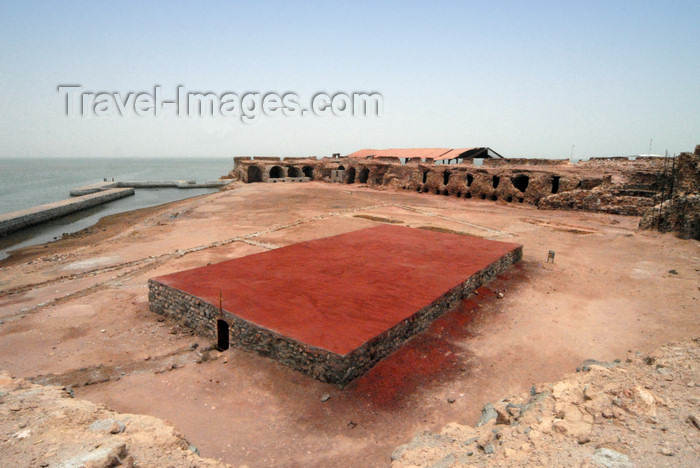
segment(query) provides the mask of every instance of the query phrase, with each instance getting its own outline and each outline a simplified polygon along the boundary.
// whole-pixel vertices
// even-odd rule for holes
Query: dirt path
[[[313,182],[309,184],[253,184],[135,214],[72,241],[34,250],[0,265],[0,368],[22,377],[47,376],[87,383],[93,370],[101,365],[110,372],[96,372],[93,385],[76,388],[76,394],[124,412],[149,414],[169,420],[208,457],[251,466],[387,466],[392,450],[422,429],[436,430],[451,421],[474,425],[485,402],[526,391],[533,383],[555,380],[589,357],[604,361],[625,357],[629,349],[651,350],[667,342],[699,335],[700,244],[666,235],[636,231],[637,218],[584,213],[539,211],[530,207],[423,194],[384,192]],[[489,285],[344,390],[317,382],[264,358],[234,349],[221,354],[199,352],[210,343],[148,312],[146,280],[151,277],[388,221],[409,226],[445,230],[524,244],[524,260],[518,267]],[[555,264],[545,262],[549,249],[556,251]],[[324,393],[332,397],[321,403]]]

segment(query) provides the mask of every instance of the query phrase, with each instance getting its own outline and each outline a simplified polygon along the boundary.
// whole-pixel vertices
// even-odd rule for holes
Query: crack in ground
[[[68,387],[77,387],[91,385],[113,381],[117,381],[126,376],[147,373],[157,374],[180,368],[186,365],[217,359],[218,355],[212,355],[212,347],[197,351],[195,347],[189,346],[163,355],[138,361],[134,361],[121,365],[108,365],[100,364],[67,371],[59,374],[48,374],[30,377],[27,380],[40,385],[58,385]]]

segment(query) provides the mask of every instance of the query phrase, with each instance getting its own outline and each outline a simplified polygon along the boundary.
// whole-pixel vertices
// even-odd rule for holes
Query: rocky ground
[[[296,184],[233,184],[226,191],[106,219],[90,230],[47,245],[28,249],[0,262],[0,368],[34,383],[72,387],[75,397],[106,405],[121,413],[142,414],[168,421],[206,457],[237,466],[387,466],[396,447],[409,441],[419,430],[437,432],[450,422],[474,426],[485,403],[529,391],[533,383],[558,381],[586,359],[624,361],[630,348],[647,354],[667,343],[700,336],[700,243],[637,228],[639,217],[541,210],[525,204],[486,201],[408,192],[379,191],[364,187],[313,182]],[[525,256],[520,264],[486,286],[344,389],[323,384],[263,357],[234,348],[222,353],[207,350],[213,343],[149,311],[147,293],[148,278],[375,225],[387,223],[473,235],[523,244]],[[27,428],[21,412],[12,412],[0,429],[0,460],[16,455],[15,442],[33,449],[17,466],[30,466],[52,447],[38,443],[44,436],[18,440],[14,435]],[[681,385],[691,399],[689,379],[673,376],[674,380],[642,390],[667,400],[659,385]],[[112,418],[127,423],[111,413],[78,420],[78,431],[87,431],[95,420]],[[675,456],[659,458],[673,464],[688,460],[674,444]],[[678,419],[665,433],[687,427],[684,419]],[[497,438],[491,458],[506,454]],[[548,250],[556,251],[555,263],[546,263]],[[137,446],[127,443],[128,453],[137,458]],[[609,448],[634,457],[622,446]],[[598,442],[586,442],[580,447],[590,449]],[[73,444],[75,431],[62,443]],[[287,298],[279,298],[281,312]],[[481,454],[473,443],[474,456]]]
[[[189,443],[174,427],[156,418],[148,416],[116,413],[105,407],[85,400],[74,399],[71,388],[56,386],[44,386],[33,384],[23,379],[14,379],[6,372],[0,372],[0,458],[4,467],[108,468],[117,466],[130,467],[218,467],[229,466],[216,461],[200,457],[197,448]]]
[[[700,339],[667,345],[650,354],[638,352],[630,353],[625,362],[585,362],[577,371],[558,382],[533,386],[528,394],[507,398],[485,406],[475,427],[453,423],[448,424],[438,432],[420,432],[408,443],[397,448],[392,455],[392,468],[407,467],[566,466],[621,468],[628,467],[700,466]]]

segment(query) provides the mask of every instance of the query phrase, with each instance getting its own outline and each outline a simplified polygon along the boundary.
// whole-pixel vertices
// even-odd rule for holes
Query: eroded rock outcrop
[[[653,354],[631,353],[625,362],[602,363],[593,361],[585,364],[578,373],[569,375],[557,383],[534,386],[529,394],[508,398],[486,406],[476,427],[451,422],[438,433],[420,432],[408,443],[397,448],[391,456],[393,468],[424,467],[549,466],[620,467],[645,466],[697,466],[700,461],[700,413],[697,408],[700,397],[700,339],[665,346]]]
[[[217,461],[200,457],[193,446],[173,427],[159,419],[148,416],[116,413],[103,406],[88,401],[73,399],[71,390],[58,386],[40,386],[21,379],[15,379],[5,372],[0,372],[0,458],[2,466],[75,468],[141,467],[224,467],[231,466]]]

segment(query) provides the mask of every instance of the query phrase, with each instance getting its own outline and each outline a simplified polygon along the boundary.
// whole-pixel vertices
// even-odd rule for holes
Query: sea
[[[233,158],[191,158],[0,158],[0,215],[70,198],[69,192],[73,188],[107,180],[124,181],[171,180],[193,180],[197,182],[216,180],[233,168]],[[59,239],[64,233],[73,233],[97,223],[102,217],[114,214],[162,204],[204,194],[216,192],[219,188],[195,189],[160,188],[156,189],[135,189],[135,195],[117,200],[0,237],[0,260],[6,258],[12,250]]]

